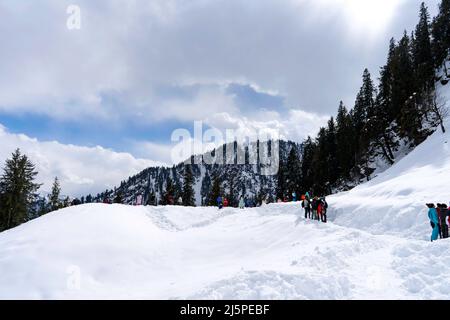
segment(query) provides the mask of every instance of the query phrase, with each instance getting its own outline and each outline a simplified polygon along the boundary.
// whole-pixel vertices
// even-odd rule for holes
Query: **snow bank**
[[[432,248],[428,242],[388,236],[376,236],[360,230],[305,220],[299,203],[289,204],[276,204],[254,209],[241,210],[228,208],[220,211],[215,208],[146,207],[94,204],[68,208],[55,212],[9,231],[0,234],[0,299],[190,299],[362,299],[449,298],[450,281],[445,273],[449,266],[443,262],[442,254],[450,255],[445,241]],[[437,272],[436,277],[430,279],[430,272]],[[427,261],[435,263],[431,269]]]

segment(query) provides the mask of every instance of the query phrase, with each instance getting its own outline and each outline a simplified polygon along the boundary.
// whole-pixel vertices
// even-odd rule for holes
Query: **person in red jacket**
[[[228,207],[229,203],[228,204],[228,199],[226,198],[224,198],[223,202],[223,206],[226,207]]]
[[[318,201],[318,206],[317,210],[318,218],[319,221],[323,221],[322,214],[323,205],[321,201]]]

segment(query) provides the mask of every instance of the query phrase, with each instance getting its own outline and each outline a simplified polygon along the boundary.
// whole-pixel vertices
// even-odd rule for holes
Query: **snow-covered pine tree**
[[[191,165],[185,165],[184,168],[183,183],[182,198],[183,206],[195,206],[195,193],[193,187],[194,182],[194,178],[192,172]]]
[[[217,198],[221,195],[221,187],[220,178],[218,174],[216,174],[213,178],[213,182],[212,186],[211,191],[208,197],[208,202],[207,202],[209,206],[216,206],[217,203],[216,202]]]
[[[279,167],[277,175],[277,182],[276,195],[277,199],[283,199],[285,196],[287,192],[287,179],[286,164],[284,160],[280,156],[279,163]]]
[[[206,171],[201,183],[201,204],[202,206],[206,206],[209,204],[208,201],[209,194],[212,187],[212,184],[210,175],[208,171]]]
[[[286,188],[289,195],[295,192],[299,196],[302,191],[300,190],[301,180],[301,166],[300,157],[298,154],[296,149],[292,148],[289,154],[286,165]]]
[[[59,181],[58,177],[55,177],[52,187],[52,190],[50,196],[50,210],[53,211],[57,210],[61,208],[60,195],[61,190]]]
[[[113,203],[118,204],[122,204],[123,202],[123,191],[121,190],[116,190],[115,195],[113,201]]]
[[[175,189],[172,178],[171,178],[169,174],[166,179],[166,185],[164,193],[160,201],[160,204],[163,205],[173,205],[175,202]]]

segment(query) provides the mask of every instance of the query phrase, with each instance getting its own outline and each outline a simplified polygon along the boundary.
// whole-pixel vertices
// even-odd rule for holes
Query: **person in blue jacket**
[[[219,196],[216,201],[217,201],[217,205],[219,209],[222,209],[223,207],[223,201],[221,196]]]
[[[431,237],[431,240],[432,242],[437,240],[439,236],[439,225],[438,214],[434,204],[427,204],[428,209],[429,207],[428,216],[430,220],[430,223],[433,229]]]

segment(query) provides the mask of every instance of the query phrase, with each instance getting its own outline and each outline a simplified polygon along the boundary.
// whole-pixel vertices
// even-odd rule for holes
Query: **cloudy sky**
[[[0,0],[0,32],[2,43],[0,54],[0,163],[18,146],[37,163],[45,190],[49,189],[52,176],[59,175],[66,193],[75,195],[98,191],[112,186],[149,165],[171,163],[171,133],[179,127],[193,131],[194,121],[203,121],[205,128],[232,129],[277,129],[283,137],[298,141],[316,133],[330,115],[334,115],[341,99],[351,108],[360,84],[363,68],[368,67],[376,78],[385,58],[390,37],[399,38],[405,29],[412,30],[417,21],[420,1],[411,0],[100,0]],[[81,8],[81,28],[73,31],[67,28],[68,8],[73,3]],[[438,0],[425,1],[432,15],[436,12]]]

